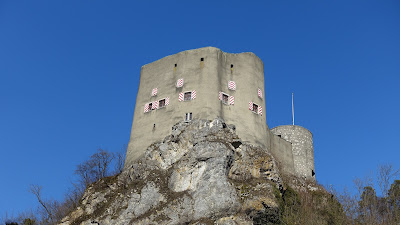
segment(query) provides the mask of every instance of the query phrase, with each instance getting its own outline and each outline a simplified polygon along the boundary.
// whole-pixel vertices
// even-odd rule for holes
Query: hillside
[[[324,190],[321,186],[280,173],[280,166],[266,150],[242,142],[236,134],[234,125],[227,125],[221,118],[212,121],[198,120],[178,123],[172,127],[172,133],[161,142],[152,144],[146,151],[143,157],[119,175],[103,179],[89,186],[82,199],[79,207],[61,221],[61,225],[88,224],[203,224],[344,224],[346,221],[340,205],[333,196]]]

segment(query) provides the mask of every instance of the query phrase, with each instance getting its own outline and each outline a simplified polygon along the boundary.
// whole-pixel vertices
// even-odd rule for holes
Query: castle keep
[[[148,146],[170,134],[172,126],[182,120],[223,118],[225,122],[236,126],[236,132],[242,141],[261,147],[272,153],[280,164],[284,172],[315,181],[312,136],[311,132],[301,126],[280,126],[270,130],[266,122],[265,103],[264,70],[262,61],[253,53],[230,54],[213,47],[206,47],[198,49],[185,51],[161,59],[152,63],[142,66],[140,80],[130,138],[127,151],[125,166],[126,167],[143,155]]]

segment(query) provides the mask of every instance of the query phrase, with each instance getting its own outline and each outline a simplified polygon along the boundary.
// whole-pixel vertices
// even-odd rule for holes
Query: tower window
[[[190,101],[192,96],[192,92],[185,92],[184,95],[184,101]]]
[[[228,104],[228,100],[229,96],[226,94],[222,93],[222,101],[224,104]]]
[[[254,103],[253,102],[253,107],[252,111],[256,113],[258,113],[258,105]]]
[[[192,112],[188,113],[186,113],[185,116],[185,121],[191,121],[192,119]]]
[[[175,67],[177,67],[177,64],[175,64]]]
[[[233,68],[233,64],[231,64],[231,68]]]
[[[204,60],[204,58],[201,58],[202,63]]]
[[[221,92],[219,92],[219,99],[223,104],[230,105],[234,105],[234,96],[231,96],[225,93]]]
[[[197,91],[193,90],[188,92],[183,92],[179,93],[179,99],[180,103],[182,101],[187,101],[194,100],[196,97],[196,92]],[[167,105],[169,104],[167,103],[166,103]]]
[[[150,103],[149,104],[149,110],[152,110],[153,107],[151,106],[154,104]]]
[[[161,99],[160,101],[159,99],[159,108],[165,107],[166,103],[165,105],[166,102],[165,99]]]

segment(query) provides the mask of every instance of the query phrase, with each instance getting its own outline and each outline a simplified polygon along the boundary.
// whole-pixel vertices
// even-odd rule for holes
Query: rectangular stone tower
[[[266,121],[265,106],[264,70],[262,61],[253,53],[243,53],[235,54],[225,53],[215,47],[206,47],[198,49],[185,51],[166,57],[142,67],[131,132],[125,164],[126,167],[143,155],[148,146],[157,141],[161,141],[165,137],[171,133],[171,127],[176,123],[182,120],[188,120],[198,118],[211,120],[219,117],[224,119],[226,123],[236,125],[236,132],[243,141],[268,149],[270,148],[269,131]]]

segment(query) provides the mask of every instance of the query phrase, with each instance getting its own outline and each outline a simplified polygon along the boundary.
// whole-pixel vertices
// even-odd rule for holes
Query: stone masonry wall
[[[171,134],[171,127],[179,121],[185,120],[187,112],[192,115],[192,119],[206,119],[223,118],[227,123],[235,125],[237,134],[242,138],[241,142],[247,142],[268,150],[269,146],[268,127],[266,121],[264,77],[264,67],[262,62],[254,53],[245,53],[233,54],[222,52],[219,48],[209,47],[185,51],[169,56],[143,66],[141,70],[139,87],[137,95],[130,140],[128,146],[125,167],[130,165],[144,154],[145,150],[153,143]],[[163,99],[168,100],[165,106],[146,111],[146,106],[159,102]],[[192,92],[192,100],[181,100],[180,96],[188,92]],[[222,101],[220,92],[229,97],[229,101]],[[256,103],[258,110],[250,110],[250,103]],[[180,79],[184,79],[181,86],[176,85]],[[193,94],[195,91],[195,99]]]
[[[314,154],[313,151],[313,140],[312,133],[308,130],[300,126],[294,125],[285,125],[283,126],[279,126],[271,129],[271,132],[292,143],[293,158],[294,166],[295,171],[298,177],[303,177],[310,180],[315,180]]]

